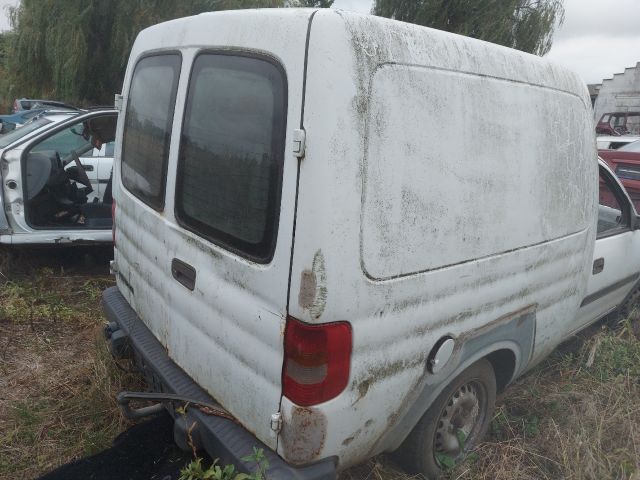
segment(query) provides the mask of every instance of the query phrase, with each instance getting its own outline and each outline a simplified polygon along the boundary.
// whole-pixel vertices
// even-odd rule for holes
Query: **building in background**
[[[595,104],[595,102],[598,96],[599,91],[602,86],[601,82],[600,84],[587,84],[588,88],[591,99],[592,105],[593,107]]]
[[[640,112],[640,62],[638,62],[635,67],[628,68],[622,73],[615,74],[612,78],[603,80],[595,101],[594,108],[594,113],[596,121],[600,120],[603,114],[615,112]],[[593,94],[590,87],[590,92],[593,100]]]

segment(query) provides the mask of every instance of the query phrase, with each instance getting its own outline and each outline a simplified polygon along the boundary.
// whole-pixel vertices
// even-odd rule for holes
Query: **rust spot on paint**
[[[314,272],[309,270],[304,270],[301,275],[301,283],[299,297],[299,305],[304,309],[310,309],[313,305],[315,298],[317,285],[316,276]]]
[[[284,450],[284,454],[288,462],[298,465],[309,463],[317,459],[320,455],[324,447],[326,437],[327,425],[327,420],[325,415],[317,409],[300,407],[295,406],[292,411],[290,418],[285,420],[282,432],[282,439]]]
[[[299,305],[304,309],[309,311],[313,319],[316,320],[320,318],[325,310],[327,297],[327,280],[325,264],[325,259],[320,249],[314,256],[313,262],[311,270],[306,270],[302,272],[299,296]]]

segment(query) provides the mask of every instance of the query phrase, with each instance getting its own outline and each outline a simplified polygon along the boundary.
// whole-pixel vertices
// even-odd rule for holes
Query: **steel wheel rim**
[[[487,394],[486,387],[479,381],[470,381],[458,387],[449,398],[437,421],[433,442],[433,454],[436,462],[440,467],[447,466],[442,464],[442,458],[446,457],[455,463],[468,451],[470,446],[474,446],[481,431],[486,416]]]

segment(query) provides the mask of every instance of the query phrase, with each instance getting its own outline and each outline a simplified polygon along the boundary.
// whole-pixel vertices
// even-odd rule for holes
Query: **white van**
[[[203,14],[150,27],[136,38],[125,79],[114,166],[116,287],[104,292],[108,339],[117,355],[133,354],[152,385],[153,393],[123,392],[118,398],[130,417],[159,411],[161,404],[134,411],[128,402],[139,399],[162,401],[175,416],[176,440],[185,446],[185,430],[195,422],[192,441],[215,457],[249,470],[255,466],[239,460],[255,447],[265,447],[272,479],[330,479],[339,471],[377,454],[397,450],[407,469],[436,477],[447,457],[456,461],[479,441],[491,420],[496,394],[570,335],[622,305],[637,284],[640,270],[639,222],[628,197],[608,168],[598,164],[590,99],[578,76],[535,56],[456,35],[384,19],[338,11],[274,9]],[[603,187],[603,207],[598,207],[599,171]],[[190,404],[185,418],[174,409],[186,402]]]
[[[52,244],[56,245],[75,244],[108,244],[112,242],[111,186],[114,138],[118,112],[112,109],[97,109],[93,111],[61,113],[46,113],[34,119],[24,126],[0,137],[0,177],[2,181],[2,194],[0,198],[0,244]]]

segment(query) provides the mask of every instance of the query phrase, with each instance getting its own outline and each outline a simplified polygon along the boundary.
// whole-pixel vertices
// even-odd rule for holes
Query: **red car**
[[[640,211],[640,140],[628,144],[617,150],[599,150],[599,155],[617,175],[626,189],[637,210]]]
[[[640,134],[640,112],[612,112],[610,113],[604,113],[596,126],[596,133],[599,135],[611,135],[616,136],[629,134],[636,135]]]

